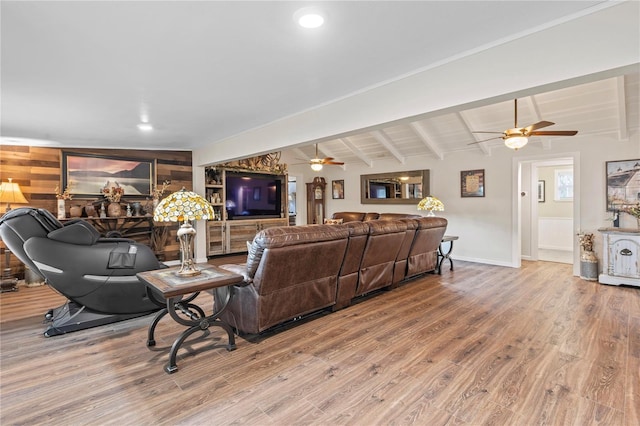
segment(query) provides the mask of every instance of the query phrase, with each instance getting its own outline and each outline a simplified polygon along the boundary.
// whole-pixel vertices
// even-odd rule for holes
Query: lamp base
[[[176,272],[176,275],[183,277],[187,277],[196,276],[202,273],[201,272],[201,271],[196,268],[193,264],[187,265],[182,264],[181,269]]]
[[[187,277],[199,275],[201,272],[194,266],[192,251],[192,240],[196,233],[195,230],[189,222],[186,222],[182,224],[177,233],[181,249],[181,267],[175,274],[182,277]]]

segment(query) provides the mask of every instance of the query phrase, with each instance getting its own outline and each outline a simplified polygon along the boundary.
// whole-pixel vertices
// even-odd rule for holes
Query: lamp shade
[[[523,136],[514,136],[512,137],[507,137],[504,141],[505,145],[510,148],[516,150],[517,150],[525,146],[528,142],[528,138]]]
[[[10,208],[11,203],[18,204],[28,204],[28,202],[21,191],[19,184],[12,182],[12,178],[8,178],[8,182],[2,182],[0,186],[0,203],[7,203]]]
[[[154,210],[154,221],[165,222],[176,222],[190,220],[210,220],[214,219],[214,212],[210,204],[201,196],[193,192],[184,189],[174,192],[162,200]]]
[[[154,210],[154,221],[165,222],[183,222],[179,228],[177,234],[178,239],[180,243],[181,259],[181,268],[175,273],[179,276],[192,276],[200,274],[200,270],[196,266],[193,259],[192,243],[196,233],[195,227],[194,229],[189,220],[207,220],[214,219],[214,211],[210,204],[202,197],[194,192],[188,191],[184,189],[173,193],[162,200]]]
[[[444,211],[444,206],[442,202],[435,197],[429,196],[422,199],[419,203],[417,207],[418,210],[427,210],[429,213],[429,215],[433,215],[433,211]]]

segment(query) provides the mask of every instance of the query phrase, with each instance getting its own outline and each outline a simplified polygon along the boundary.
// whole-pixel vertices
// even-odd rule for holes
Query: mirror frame
[[[368,193],[369,181],[373,179],[388,178],[398,178],[409,175],[422,177],[422,196],[425,197],[430,195],[430,170],[412,170],[410,171],[390,172],[386,173],[370,174],[360,176],[361,182],[361,204],[416,204],[423,198],[409,198],[405,199],[397,198],[373,199],[366,197]]]

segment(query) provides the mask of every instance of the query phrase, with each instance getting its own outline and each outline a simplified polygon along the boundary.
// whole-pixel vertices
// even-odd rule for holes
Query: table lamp
[[[180,243],[181,259],[181,268],[175,273],[179,276],[194,276],[202,273],[195,266],[193,258],[192,244],[196,231],[189,221],[194,220],[212,220],[214,217],[214,212],[210,204],[203,197],[193,192],[183,189],[173,193],[162,200],[154,210],[154,221],[165,222],[182,222],[177,234]]]
[[[418,210],[428,210],[428,216],[435,216],[434,211],[444,211],[444,206],[442,202],[435,197],[429,196],[422,199],[419,203],[417,207]]]
[[[21,191],[19,184],[12,182],[12,178],[8,178],[8,182],[2,182],[0,186],[0,203],[7,203],[6,212],[11,211],[11,203],[18,204],[28,204],[28,202]]]
[[[22,193],[18,183],[12,183],[12,178],[8,178],[8,182],[2,182],[0,186],[0,203],[7,203],[6,212],[11,211],[11,204],[28,204],[28,202]],[[5,266],[2,271],[2,274],[0,278],[0,292],[17,291],[17,278],[13,277],[11,273],[10,260],[10,250],[6,247],[4,251],[5,257]]]

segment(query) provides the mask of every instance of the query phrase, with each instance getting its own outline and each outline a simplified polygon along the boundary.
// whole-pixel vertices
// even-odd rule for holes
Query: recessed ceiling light
[[[151,131],[153,130],[153,126],[149,123],[146,123],[142,122],[144,123],[139,123],[137,126],[139,130],[144,131]]]
[[[324,21],[324,16],[318,9],[314,8],[304,8],[297,11],[294,15],[294,21],[299,25],[304,28],[308,28],[310,29],[317,28],[323,25]]]

